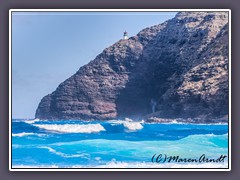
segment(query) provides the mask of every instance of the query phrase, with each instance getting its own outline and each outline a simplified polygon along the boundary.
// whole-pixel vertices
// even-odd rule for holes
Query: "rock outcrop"
[[[194,122],[210,122],[215,119],[222,121],[227,120],[228,112],[228,39],[229,35],[228,30],[228,12],[179,12],[176,17],[161,24],[147,28],[141,31],[136,35],[126,40],[120,40],[111,46],[107,48],[92,61],[78,70],[78,72],[62,83],[57,88],[53,93],[46,96],[41,100],[36,112],[36,117],[43,119],[61,119],[104,120],[118,118],[141,118],[150,119],[154,117],[159,118],[173,119],[177,118],[190,119]]]

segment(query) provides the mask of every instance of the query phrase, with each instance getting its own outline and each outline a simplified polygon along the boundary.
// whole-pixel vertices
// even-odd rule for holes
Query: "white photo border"
[[[231,10],[229,9],[10,9],[9,12],[9,171],[231,171]],[[229,51],[228,74],[229,98],[228,131],[228,168],[12,168],[12,13],[14,12],[228,12],[229,34]]]

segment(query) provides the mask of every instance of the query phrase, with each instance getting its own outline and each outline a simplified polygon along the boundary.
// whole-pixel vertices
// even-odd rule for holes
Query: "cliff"
[[[149,120],[153,117],[168,119],[182,118],[183,119],[190,119],[194,122],[210,122],[215,119],[219,119],[219,121],[227,120],[228,110],[228,12],[179,12],[176,17],[161,24],[144,29],[134,36],[126,40],[120,40],[111,46],[107,48],[92,61],[78,70],[77,73],[72,76],[59,85],[55,91],[42,99],[36,111],[36,118],[47,119],[74,119],[91,120],[95,119],[102,120],[127,117],[132,118],[144,118]]]

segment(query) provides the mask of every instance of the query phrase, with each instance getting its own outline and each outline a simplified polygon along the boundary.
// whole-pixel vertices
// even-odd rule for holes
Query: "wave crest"
[[[113,125],[113,126],[122,124],[124,127],[131,131],[134,131],[139,130],[143,128],[142,124],[144,123],[144,120],[140,121],[133,121],[133,120],[129,118],[125,118],[125,120],[111,120],[107,121],[112,125]]]
[[[36,127],[50,131],[54,131],[64,133],[96,133],[101,131],[105,131],[105,129],[102,125],[98,124],[81,124],[83,125],[75,124],[35,124]]]
[[[36,122],[39,122],[41,120],[37,118],[36,119],[23,121],[26,123],[31,124],[32,124]]]
[[[124,127],[129,129],[130,130],[134,131],[135,130],[139,130],[143,128],[143,127],[140,122],[124,122],[123,125]]]
[[[12,136],[15,137],[21,137],[25,136],[34,135],[34,133],[30,133],[22,132],[23,133],[18,133],[14,134],[13,132]]]
[[[14,137],[18,137],[31,136],[37,136],[42,137],[47,135],[45,134],[33,133],[29,133],[24,132],[20,133],[12,133],[13,138]]]

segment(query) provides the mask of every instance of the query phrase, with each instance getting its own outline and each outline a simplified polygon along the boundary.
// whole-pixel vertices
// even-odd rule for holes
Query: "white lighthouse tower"
[[[128,39],[128,35],[126,31],[125,31],[123,35],[123,39],[125,40]]]

